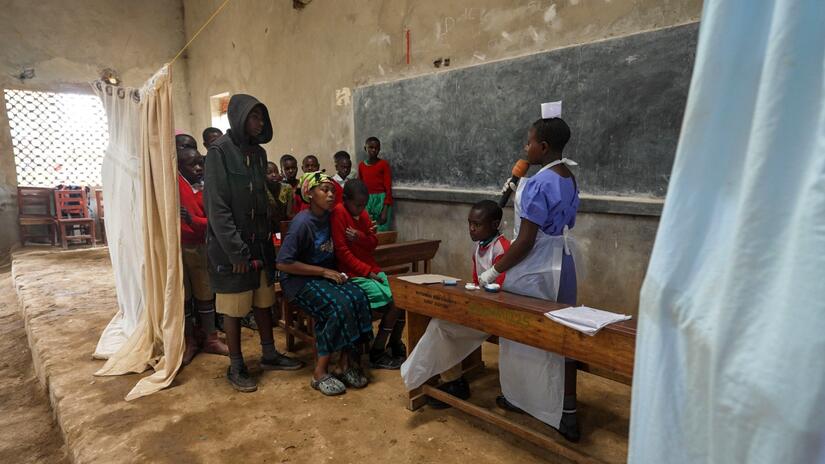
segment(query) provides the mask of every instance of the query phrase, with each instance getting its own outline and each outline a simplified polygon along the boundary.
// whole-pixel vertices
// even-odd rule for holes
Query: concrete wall
[[[52,91],[92,92],[88,82],[98,79],[103,68],[113,68],[119,73],[125,86],[138,87],[177,52],[184,44],[182,3],[174,0],[146,0],[139,2],[96,0],[43,0],[34,2],[25,0],[2,0],[0,7],[0,87]],[[0,105],[0,223],[8,226],[0,229],[0,261],[6,260],[8,249],[17,242],[16,172],[4,100]],[[176,91],[175,108],[179,127],[185,129],[191,127],[185,60],[181,60],[172,70]],[[34,68],[37,77],[24,81],[16,78],[26,66]]]
[[[224,92],[254,94],[268,105],[275,128],[275,139],[267,147],[271,160],[288,151],[299,156],[319,152],[324,167],[331,169],[331,154],[339,149],[360,150],[361,141],[353,141],[352,110],[349,94],[355,86],[435,72],[434,60],[450,58],[450,69],[694,21],[700,17],[701,0],[528,0],[353,0],[339,2],[316,0],[301,10],[293,9],[290,1],[250,0],[230,3],[188,51],[193,124],[199,129],[210,125],[209,96]],[[585,266],[588,276],[580,288],[581,302],[635,313],[639,291],[657,225],[656,218],[582,213],[576,230],[587,256]],[[467,204],[401,201],[397,205],[397,227],[402,238],[432,237],[444,240],[435,265],[435,270],[468,276],[470,247],[466,231]],[[219,4],[220,0],[184,0],[186,35],[191,36]],[[411,30],[411,64],[406,64],[405,31]]]

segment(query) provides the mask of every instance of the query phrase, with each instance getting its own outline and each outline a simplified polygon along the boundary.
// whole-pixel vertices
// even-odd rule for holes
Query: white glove
[[[513,191],[514,193],[517,189],[517,185],[516,183],[509,180],[507,180],[504,184],[501,191],[501,194],[504,194],[508,189]]]
[[[496,270],[494,266],[492,266],[482,273],[479,277],[479,284],[482,286],[492,283],[494,283],[501,273]]]

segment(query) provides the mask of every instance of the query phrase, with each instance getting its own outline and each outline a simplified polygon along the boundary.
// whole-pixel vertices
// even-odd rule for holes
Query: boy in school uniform
[[[334,165],[336,172],[332,179],[342,188],[343,188],[348,180],[350,180],[350,176],[352,168],[352,161],[349,153],[345,151],[338,151],[333,155]]]
[[[401,341],[405,319],[402,312],[395,307],[386,274],[382,272],[374,258],[373,253],[378,243],[373,224],[365,210],[365,206],[368,200],[367,188],[359,179],[348,181],[343,189],[343,202],[334,207],[330,221],[334,250],[338,268],[342,272],[349,276],[351,281],[360,287],[367,296],[372,310],[383,313],[377,336],[374,340],[369,354],[371,367],[382,369],[398,369],[403,361],[406,350]]]
[[[543,166],[536,174],[518,184],[515,197],[515,239],[510,248],[499,261],[480,275],[479,280],[481,284],[495,281],[501,273],[507,272],[507,278],[502,288],[509,292],[574,305],[577,297],[576,264],[573,257],[575,242],[567,232],[574,227],[579,200],[577,181],[568,166],[575,166],[575,162],[563,157],[563,150],[571,135],[570,127],[560,118],[538,119],[528,131],[528,140],[525,149],[529,164]],[[557,429],[565,439],[576,442],[580,437],[576,413],[576,364],[558,355],[509,340],[500,338],[499,372],[503,395],[497,398],[498,406],[509,411],[529,414]]]
[[[290,216],[293,203],[293,191],[289,184],[285,183],[283,177],[280,173],[276,164],[271,161],[267,163],[267,193],[271,214],[272,233],[280,233],[280,222],[287,220]]]
[[[304,366],[301,362],[278,353],[274,345],[271,307],[275,302],[274,284],[275,276],[275,252],[271,231],[266,185],[266,152],[260,145],[272,140],[273,132],[268,112],[265,106],[252,96],[237,94],[231,97],[228,108],[228,117],[231,129],[210,147],[205,174],[207,188],[205,200],[208,217],[207,246],[210,280],[216,292],[216,305],[218,312],[224,314],[224,327],[230,354],[230,364],[226,376],[232,387],[241,392],[251,392],[257,390],[257,383],[249,374],[241,352],[240,319],[252,309],[257,323],[262,353],[260,367],[264,370],[295,370]]]
[[[202,139],[205,150],[208,150],[211,145],[219,138],[223,135],[222,131],[220,129],[213,127],[207,127],[202,133]]]
[[[185,308],[185,348],[182,364],[187,366],[199,351],[228,356],[228,348],[218,337],[216,330],[214,295],[210,286],[207,268],[206,241],[207,220],[203,202],[203,168],[204,160],[198,151],[195,139],[187,134],[176,135],[176,147],[179,173],[178,180],[181,222],[181,247],[185,296],[184,304]],[[197,315],[199,330],[195,329],[193,309],[197,309]]]
[[[442,384],[437,388],[452,395],[465,400],[471,396],[468,382],[463,378],[461,362],[488,338],[489,334],[454,323],[438,319],[432,319],[420,341],[401,368],[401,374],[408,390],[415,389],[435,375],[440,373]],[[473,256],[473,282],[479,284],[478,276],[497,263],[509,248],[509,241],[499,232],[503,210],[493,201],[485,200],[473,205],[468,216],[468,226],[471,239],[477,243]],[[451,406],[433,398],[428,398],[428,404],[437,409],[443,409]],[[497,277],[496,282],[502,284],[506,281],[503,273]]]
[[[368,156],[367,160],[361,162],[358,167],[358,176],[367,186],[370,196],[366,207],[370,217],[377,226],[377,230],[381,232],[390,230],[392,214],[392,177],[390,165],[387,161],[379,158],[381,146],[379,139],[375,137],[369,137],[365,144],[365,150]]]

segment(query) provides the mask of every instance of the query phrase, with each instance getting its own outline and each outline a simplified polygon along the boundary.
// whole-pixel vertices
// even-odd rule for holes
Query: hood
[[[235,94],[230,99],[228,106],[227,116],[231,127],[231,136],[236,145],[241,146],[250,145],[250,140],[245,131],[245,123],[248,116],[252,109],[258,106],[262,109],[265,123],[262,131],[253,144],[262,144],[270,142],[273,137],[273,130],[267,107],[254,97],[246,94]]]

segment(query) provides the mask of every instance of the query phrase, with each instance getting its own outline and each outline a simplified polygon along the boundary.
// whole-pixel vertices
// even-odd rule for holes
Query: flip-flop
[[[327,374],[319,380],[311,379],[311,387],[316,390],[327,396],[334,396],[342,394],[346,392],[346,386],[339,380],[330,374]]]

